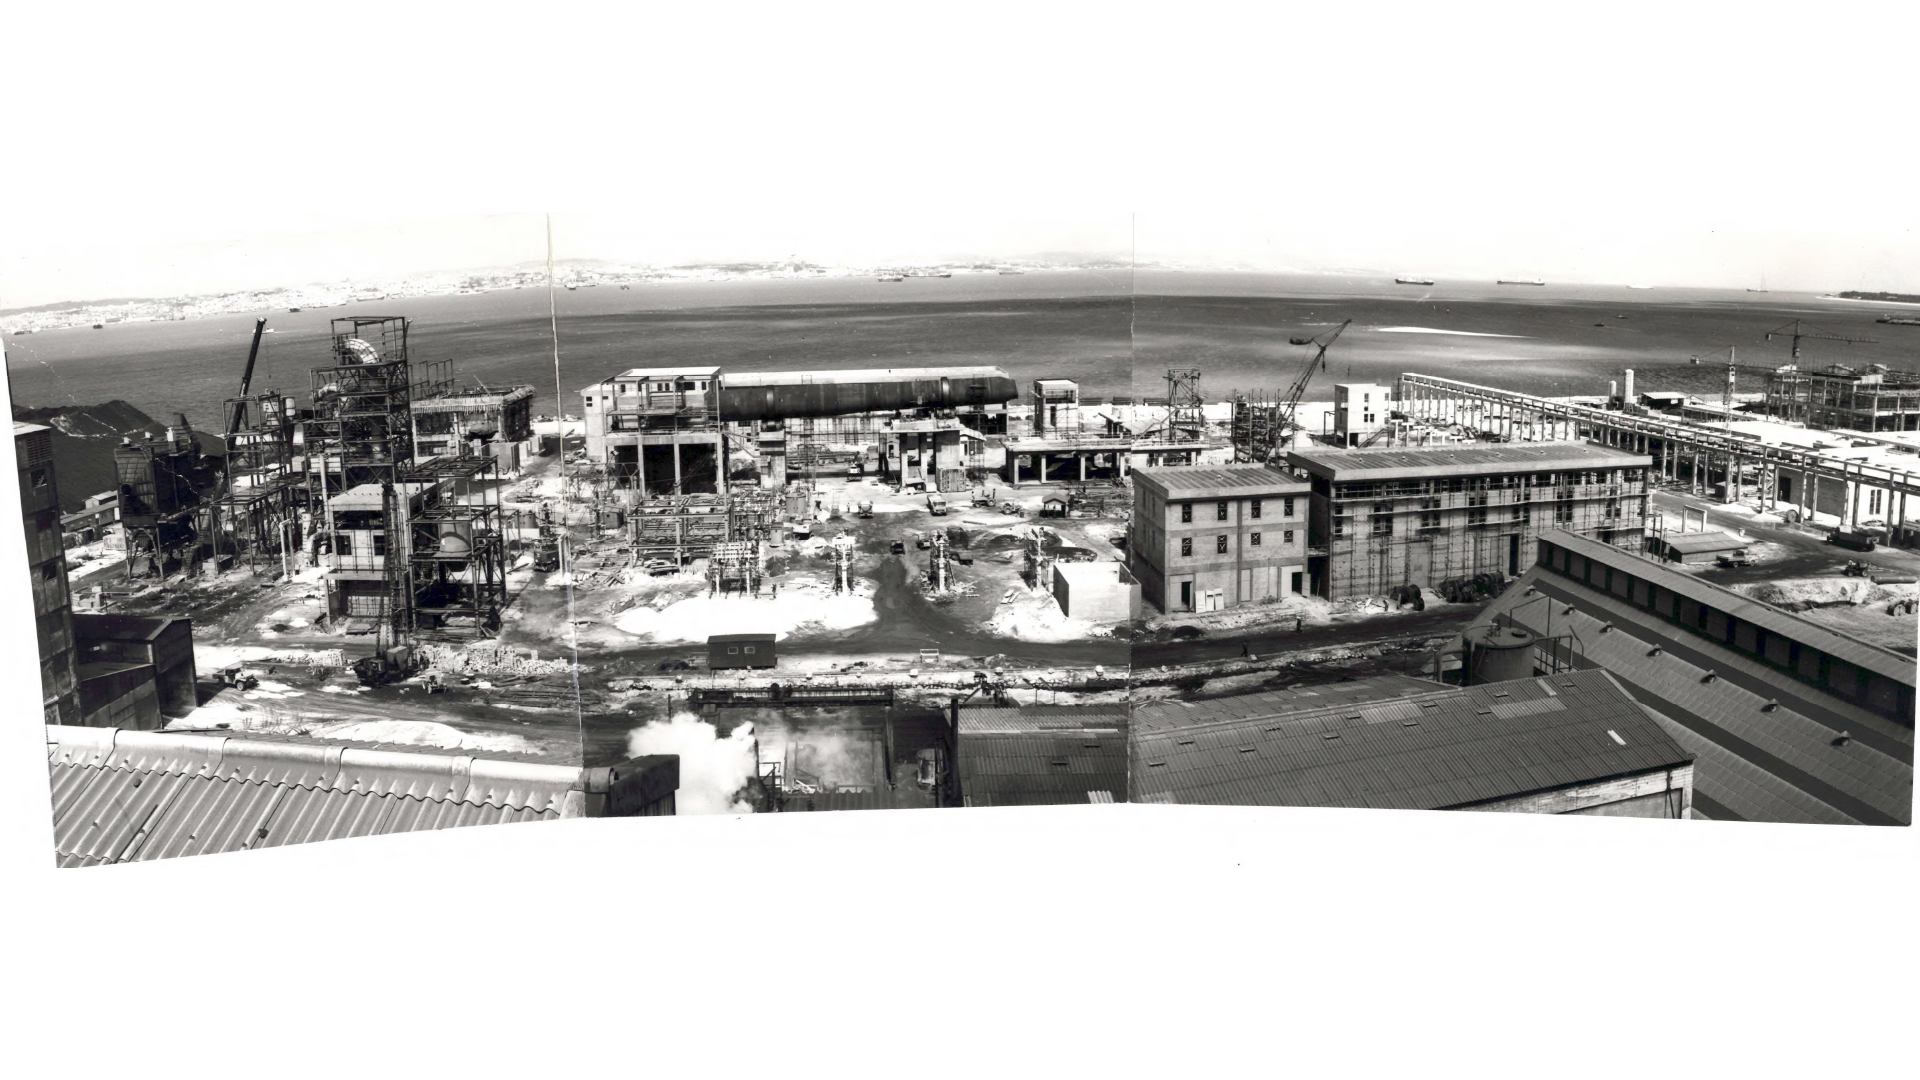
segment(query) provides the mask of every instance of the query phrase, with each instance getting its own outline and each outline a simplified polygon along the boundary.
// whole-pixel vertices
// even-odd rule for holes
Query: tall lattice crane
[[[1789,336],[1791,343],[1791,359],[1797,363],[1801,356],[1801,342],[1806,339],[1832,341],[1850,344],[1857,343],[1874,343],[1873,339],[1857,339],[1815,328],[1798,318],[1791,322],[1768,332],[1765,336],[1766,341],[1771,341],[1777,336]]]
[[[1273,428],[1273,439],[1263,458],[1263,463],[1271,464],[1281,448],[1301,426],[1296,419],[1297,407],[1315,370],[1326,370],[1326,353],[1331,345],[1352,322],[1349,318],[1330,332],[1319,337],[1289,338],[1291,344],[1317,346],[1316,353],[1292,385],[1278,408]]]

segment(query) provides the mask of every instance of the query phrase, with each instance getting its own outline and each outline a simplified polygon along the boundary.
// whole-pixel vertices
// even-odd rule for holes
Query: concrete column
[[[1847,529],[1856,528],[1861,519],[1860,510],[1860,502],[1865,486],[1862,482],[1855,481],[1850,483],[1852,491],[1851,497],[1848,501],[1850,512],[1848,519],[1844,524]]]
[[[1078,480],[1084,483],[1087,478],[1086,473],[1087,455],[1083,454],[1076,454],[1076,460],[1078,467]]]
[[[1817,512],[1818,500],[1818,475],[1809,470],[1803,472],[1803,496],[1806,502],[1805,512],[1804,516],[1810,519],[1813,514]]]
[[[1045,452],[1036,455],[1038,463],[1038,481],[1043,484],[1048,482],[1048,458]]]

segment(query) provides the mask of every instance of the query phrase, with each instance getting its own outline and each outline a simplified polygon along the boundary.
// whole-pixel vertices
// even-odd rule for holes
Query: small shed
[[[1658,535],[1650,546],[1669,561],[1685,564],[1711,563],[1721,554],[1744,550],[1752,545],[1752,540],[1744,540],[1721,530],[1710,530],[1702,532],[1670,533]]]
[[[776,666],[776,635],[768,633],[744,633],[737,634],[711,635],[708,640],[708,669],[757,668],[772,668]]]
[[[1068,513],[1068,503],[1066,499],[1055,496],[1049,496],[1042,501],[1041,516],[1050,517],[1066,517]]]

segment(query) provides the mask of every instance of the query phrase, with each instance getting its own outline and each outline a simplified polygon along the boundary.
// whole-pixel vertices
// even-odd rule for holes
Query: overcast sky
[[[25,14],[19,37],[45,43],[10,59],[10,84],[38,92],[10,130],[9,197],[0,202],[0,307],[122,295],[161,295],[471,268],[536,260],[546,251],[541,215],[488,213],[490,207],[614,208],[555,216],[557,255],[652,262],[799,258],[843,265],[1078,251],[1198,265],[1729,287],[1920,290],[1920,212],[1912,141],[1888,103],[1912,103],[1909,46],[1920,26],[1904,6],[1872,15],[1742,6],[1737,20],[1714,8],[1626,3],[1545,13],[1538,5],[1410,5],[1295,13],[1248,5],[999,7],[917,15],[895,6],[658,13],[616,24],[552,14],[490,38],[465,25],[345,2],[339,18],[379,18],[381,48],[344,49],[295,11],[201,40],[170,10],[97,24],[42,10]]]

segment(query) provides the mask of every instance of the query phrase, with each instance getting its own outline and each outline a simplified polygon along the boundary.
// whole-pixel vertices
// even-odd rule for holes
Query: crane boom
[[[1791,322],[1768,332],[1764,338],[1770,342],[1775,336],[1789,336],[1791,343],[1791,358],[1797,362],[1801,355],[1801,341],[1805,339],[1835,341],[1849,344],[1858,343],[1870,344],[1875,343],[1872,339],[1856,339],[1815,328],[1799,319],[1795,319]]]
[[[1297,407],[1316,368],[1325,370],[1327,350],[1351,323],[1352,319],[1347,319],[1323,338],[1292,339],[1294,344],[1316,344],[1317,351],[1290,388],[1278,411],[1273,428],[1273,440],[1264,459],[1264,463],[1271,464],[1283,443],[1300,427],[1296,419]]]
[[[246,399],[250,386],[267,320],[262,316],[256,323],[243,375],[239,397],[230,416],[225,433],[229,440],[244,423],[247,409]]]

